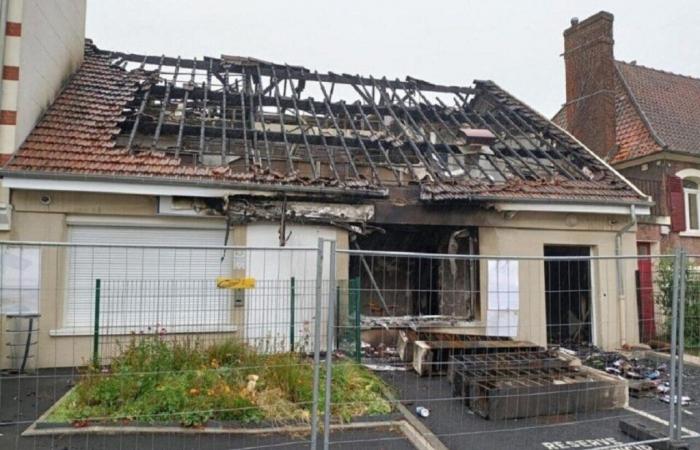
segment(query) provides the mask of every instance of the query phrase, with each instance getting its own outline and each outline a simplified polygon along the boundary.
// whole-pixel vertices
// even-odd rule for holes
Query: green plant
[[[684,332],[686,348],[694,349],[700,347],[700,268],[690,263],[683,275],[686,283]],[[662,337],[668,340],[671,336],[672,318],[672,306],[674,259],[662,259],[658,264],[655,281],[658,292],[656,302],[663,316]]]
[[[49,421],[72,422],[76,423],[136,421],[141,422],[177,422],[185,426],[200,426],[213,419],[258,422],[263,419],[276,420],[309,420],[312,397],[313,363],[300,353],[282,353],[260,354],[239,340],[229,339],[204,346],[195,340],[169,340],[160,335],[135,337],[125,346],[107,369],[88,367],[83,373],[80,381],[51,415]],[[348,420],[354,416],[368,414],[382,414],[391,411],[390,403],[383,397],[384,384],[376,376],[363,367],[347,362],[337,362],[333,368],[333,415],[342,420]]]

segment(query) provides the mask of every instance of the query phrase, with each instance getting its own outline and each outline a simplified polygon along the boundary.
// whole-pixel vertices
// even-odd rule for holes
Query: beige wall
[[[8,154],[14,152],[21,144],[72,74],[82,62],[84,49],[86,0],[8,0],[7,21],[21,24],[21,36],[4,36],[3,65],[19,67],[19,80],[2,80],[2,95],[0,99],[0,109],[17,112],[16,125],[0,125],[0,153]]]
[[[482,211],[473,217],[479,226],[479,250],[482,255],[542,256],[545,244],[591,245],[594,255],[614,255],[615,232],[623,226],[627,218],[595,215],[575,215],[536,213],[520,213],[510,219],[500,213]],[[39,241],[67,241],[67,217],[88,216],[102,216],[109,220],[116,216],[149,221],[156,220],[157,201],[154,197],[60,192],[12,191],[12,201],[15,207],[14,226],[10,232],[0,233],[0,239]],[[46,248],[42,255],[41,306],[39,366],[64,366],[82,364],[90,356],[92,340],[90,336],[71,336],[53,337],[48,334],[50,330],[60,328],[66,255],[63,250]],[[618,300],[614,261],[600,261],[593,264],[593,281],[597,343],[608,348],[618,347],[621,343]],[[542,260],[522,262],[519,269],[521,291],[519,338],[532,340],[539,344],[546,344],[544,298],[544,266]],[[634,293],[634,261],[625,263],[625,282],[627,287],[625,337],[628,342],[637,342],[636,305]],[[236,245],[247,245],[246,227],[235,227],[230,242]],[[634,229],[624,236],[623,254],[636,254]],[[484,320],[486,312],[487,271],[484,265],[481,270],[482,304],[481,313]],[[347,280],[348,258],[344,256],[337,260],[337,280]],[[348,232],[339,229],[336,234],[338,248],[349,248]],[[234,324],[242,325],[244,321],[243,310],[232,311]],[[170,217],[162,219],[173,222],[211,219]],[[51,201],[47,206],[41,202],[42,193],[50,195]],[[483,330],[483,326],[477,325],[475,331]]]
[[[623,264],[625,298],[624,302],[625,320],[623,325],[620,321],[620,300],[617,287],[617,269],[615,260],[594,260],[592,264],[592,282],[595,344],[608,349],[619,348],[623,342],[638,343],[638,330],[634,272],[636,267],[636,260],[625,260]],[[590,246],[592,255],[610,256],[615,254],[615,232],[558,230],[554,229],[545,230],[522,229],[517,231],[501,227],[483,228],[479,229],[480,245],[480,253],[484,255],[502,255],[543,257],[544,246],[560,244]],[[543,260],[524,260],[519,262],[520,307],[519,315],[518,338],[532,341],[541,345],[546,345],[545,277]],[[482,321],[486,316],[488,274],[486,260],[481,265],[482,311]],[[636,255],[635,231],[624,234],[622,251],[623,255]],[[624,327],[625,335],[620,335]]]
[[[22,23],[22,34],[20,56],[20,74],[17,116],[16,144],[20,145],[71,75],[82,62],[84,49],[86,0],[24,0],[24,11]]]
[[[82,217],[101,218],[106,221],[133,220],[158,224],[160,220],[172,226],[194,226],[198,223],[207,222],[211,226],[212,221],[220,223],[223,231],[224,223],[223,218],[169,217],[157,216],[157,197],[65,192],[12,191],[12,202],[15,207],[12,231],[0,233],[0,239],[18,241],[64,242],[68,239],[68,220]],[[62,329],[63,295],[65,288],[67,254],[63,249],[46,247],[42,249],[40,306],[38,367],[69,366],[82,365],[90,358],[92,350],[92,336],[52,336],[50,331]],[[228,241],[232,245],[246,246],[247,241],[247,231],[245,226],[235,226]],[[243,308],[234,307],[231,312],[233,321],[242,336],[245,329],[245,313]],[[336,271],[338,279],[347,279],[347,256],[339,258]],[[348,231],[338,229],[335,233],[338,248],[348,248]],[[0,341],[0,369],[8,364],[6,346]],[[224,335],[198,334],[197,339],[208,340],[220,338]],[[125,340],[129,337],[102,337],[103,341]],[[47,195],[51,198],[49,204],[41,203],[42,195]],[[233,275],[243,275],[234,271]],[[0,340],[7,338],[0,336]]]

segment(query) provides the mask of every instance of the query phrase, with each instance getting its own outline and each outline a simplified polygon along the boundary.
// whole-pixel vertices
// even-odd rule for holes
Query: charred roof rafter
[[[591,180],[591,173],[605,169],[566,135],[540,121],[536,115],[491,82],[476,82],[475,87],[443,86],[408,77],[404,80],[311,71],[302,67],[271,63],[251,58],[232,57],[189,59],[114,53],[111,60],[127,71],[139,70],[143,82],[120,127],[130,131],[126,146],[129,152],[155,150],[172,153],[177,157],[195,153],[195,164],[210,161],[215,146],[219,148],[220,165],[244,172],[274,172],[289,178],[303,177],[312,181],[332,179],[341,186],[352,180],[366,180],[378,186],[388,182],[403,183],[402,172],[409,174],[412,182],[459,183],[465,180],[487,186],[515,181]],[[485,146],[471,141],[467,128],[489,130],[496,141]],[[164,139],[171,133],[177,139]],[[198,145],[191,139],[198,134]],[[148,146],[141,135],[147,134]]]

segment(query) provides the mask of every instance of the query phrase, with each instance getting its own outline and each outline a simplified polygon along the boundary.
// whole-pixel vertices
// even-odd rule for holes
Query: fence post
[[[295,277],[291,277],[290,282],[290,335],[290,352],[294,352],[295,338]]]
[[[676,383],[675,402],[673,402],[674,398],[670,399],[675,407],[675,435],[672,440],[679,441],[682,439],[682,408],[683,386],[684,353],[685,347],[685,313],[687,274],[688,256],[686,250],[682,249],[680,255],[680,282],[678,300],[678,314],[677,349],[676,348],[677,362],[676,375],[677,381]]]
[[[337,289],[335,288],[336,278],[335,269],[336,271],[336,241],[330,240],[329,265],[329,296],[327,320],[326,363],[325,397],[324,412],[324,439],[323,446],[324,450],[328,450],[329,446],[330,432],[331,406],[332,378],[332,362],[334,338],[334,308],[336,301]]]
[[[94,320],[93,349],[93,365],[98,367],[99,361],[99,340],[100,318],[101,284],[101,279],[97,278],[95,281],[95,297]]]
[[[361,330],[360,325],[361,319],[360,300],[359,279],[353,279],[352,296],[352,300],[354,307],[354,330],[355,358],[358,365],[361,361]]]
[[[677,248],[674,253],[673,277],[672,292],[672,314],[670,356],[670,379],[669,402],[670,413],[669,428],[669,437],[671,441],[677,441],[680,437],[680,428],[678,422],[676,403],[681,404],[681,399],[679,389],[680,384],[678,379],[682,377],[682,373],[679,375],[679,362],[678,364],[679,344],[678,334],[679,324],[679,304],[681,301],[681,287],[684,283],[685,276],[683,264],[683,253],[681,249]]]
[[[316,450],[317,444],[318,416],[319,388],[320,362],[320,344],[321,336],[320,332],[321,322],[322,281],[323,273],[323,261],[324,239],[319,238],[317,252],[316,291],[315,307],[314,346],[313,386],[312,395],[312,411],[310,449]]]

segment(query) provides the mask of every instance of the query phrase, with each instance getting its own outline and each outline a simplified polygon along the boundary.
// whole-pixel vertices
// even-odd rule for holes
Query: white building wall
[[[17,107],[17,124],[15,132],[15,149],[21,144],[72,74],[78,67],[82,61],[84,49],[86,0],[24,0],[20,57],[20,74]]]

